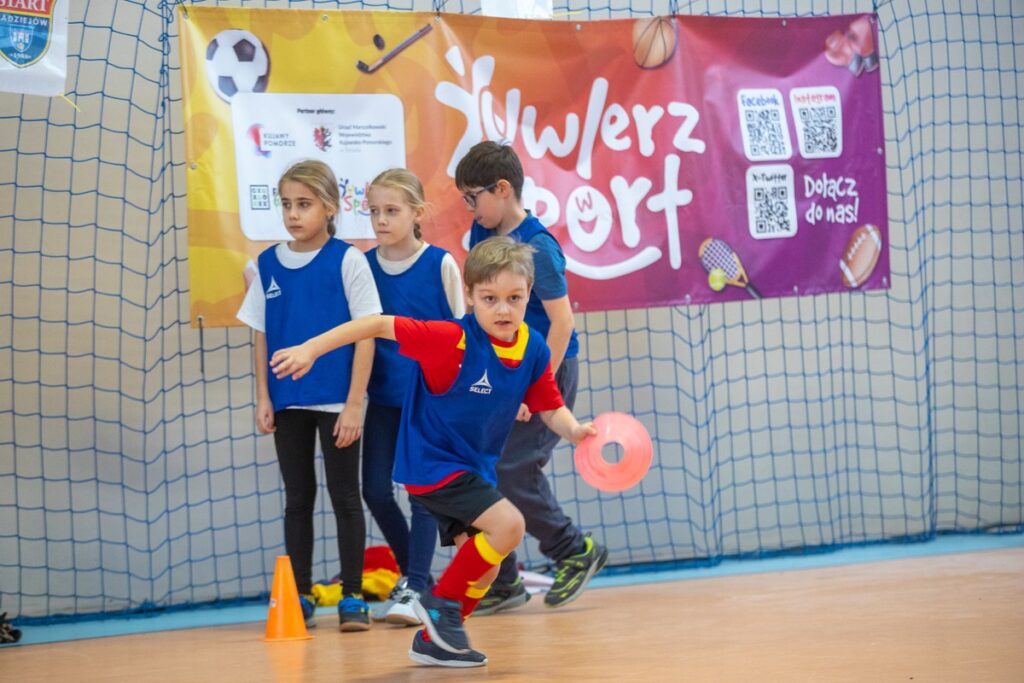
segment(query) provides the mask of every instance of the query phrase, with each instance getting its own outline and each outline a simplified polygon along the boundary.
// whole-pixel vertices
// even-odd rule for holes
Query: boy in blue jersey
[[[578,381],[578,344],[573,313],[568,294],[565,257],[555,238],[521,204],[524,173],[515,151],[509,146],[486,140],[472,147],[456,168],[455,181],[474,217],[470,237],[471,248],[494,235],[506,235],[533,248],[536,279],[525,314],[526,324],[546,336],[557,385],[570,411],[574,405]],[[499,491],[524,513],[527,532],[538,539],[540,551],[556,563],[555,581],[545,597],[546,607],[564,606],[579,597],[593,575],[603,567],[608,557],[607,549],[583,533],[564,512],[550,489],[544,470],[560,437],[546,428],[541,420],[524,408],[510,434],[497,466]],[[520,607],[530,598],[518,574],[515,552],[506,557],[488,595],[483,598],[476,613],[481,615]]]
[[[487,657],[471,648],[462,624],[488,589],[503,558],[520,543],[526,528],[522,513],[497,491],[495,465],[521,405],[525,403],[550,430],[574,443],[596,432],[590,423],[580,424],[561,400],[550,365],[550,353],[543,338],[523,322],[533,279],[533,260],[529,246],[505,238],[486,241],[470,252],[463,270],[467,297],[475,312],[455,321],[427,322],[387,315],[347,322],[300,345],[275,352],[270,364],[275,377],[304,377],[318,357],[339,347],[372,337],[396,340],[401,353],[417,360],[419,371],[404,400],[393,478],[437,518],[442,544],[458,546],[456,555],[435,586],[416,603],[416,612],[426,628],[416,634],[409,655],[417,663],[461,667],[485,665]]]

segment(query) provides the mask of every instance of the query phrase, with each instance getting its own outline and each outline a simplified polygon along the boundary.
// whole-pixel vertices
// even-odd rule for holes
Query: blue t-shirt
[[[557,299],[567,295],[566,264],[565,256],[558,242],[536,217],[527,211],[527,218],[507,235],[514,240],[527,243],[535,249],[534,257],[535,278],[525,316],[525,321],[529,326],[542,334],[546,339],[552,323],[543,306],[543,301]],[[487,238],[496,235],[495,230],[489,230],[474,221],[471,228],[470,239],[470,248]],[[577,357],[579,346],[576,332],[573,328],[564,358],[568,359]]]

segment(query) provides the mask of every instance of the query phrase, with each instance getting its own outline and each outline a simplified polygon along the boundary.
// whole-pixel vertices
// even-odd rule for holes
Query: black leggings
[[[314,534],[313,528],[314,506],[317,490],[315,466],[315,440],[318,431],[323,452],[326,484],[335,515],[341,572],[341,586],[344,594],[361,592],[366,536],[366,525],[360,493],[359,476],[360,440],[339,450],[332,433],[338,414],[301,409],[288,409],[275,412],[274,440],[285,489],[285,545],[292,564],[299,593],[311,593]]]

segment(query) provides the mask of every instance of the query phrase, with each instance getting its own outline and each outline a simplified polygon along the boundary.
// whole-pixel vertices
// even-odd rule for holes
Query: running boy
[[[485,242],[469,252],[464,271],[467,298],[475,310],[457,321],[427,322],[387,315],[347,322],[296,347],[277,351],[270,362],[275,377],[303,378],[319,356],[341,346],[374,337],[397,340],[401,352],[418,362],[419,371],[404,400],[393,478],[437,517],[442,544],[458,546],[456,555],[435,586],[416,603],[416,612],[427,628],[416,633],[409,655],[417,663],[458,667],[485,665],[487,657],[471,648],[462,623],[487,591],[502,559],[520,543],[524,533],[523,515],[495,489],[495,464],[522,402],[556,433],[574,443],[595,432],[591,424],[580,424],[563,402],[555,384],[549,363],[550,353],[542,337],[523,322],[533,278],[531,247],[503,238]]]
[[[523,208],[521,198],[524,176],[520,161],[512,147],[487,140],[472,147],[456,168],[455,181],[474,217],[470,239],[471,248],[494,235],[504,235],[533,247],[536,278],[525,314],[525,323],[546,337],[558,387],[570,411],[574,406],[578,381],[578,344],[565,274],[565,256],[556,240],[533,215]],[[545,428],[543,421],[524,410],[513,428],[497,465],[499,491],[524,513],[527,532],[539,540],[539,550],[556,563],[555,581],[545,597],[547,607],[561,607],[578,598],[593,575],[603,567],[608,557],[607,549],[583,533],[564,512],[551,490],[544,470],[560,437]],[[481,601],[477,614],[481,615],[522,606],[530,598],[518,574],[515,552],[506,557],[488,595]]]

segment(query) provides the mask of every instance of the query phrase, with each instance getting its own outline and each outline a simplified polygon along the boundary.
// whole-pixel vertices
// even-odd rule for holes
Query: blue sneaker
[[[423,630],[418,630],[408,654],[411,660],[419,664],[448,667],[463,668],[483,666],[487,664],[487,659],[484,654],[472,649],[465,653],[455,654],[438,647],[433,641],[426,641],[423,637]]]
[[[311,595],[300,594],[299,599],[303,617],[307,628],[312,628],[317,625],[315,620],[316,600],[315,596]]]
[[[430,591],[426,591],[413,605],[416,615],[428,630],[432,642],[441,648],[453,654],[466,654],[470,649],[468,638],[463,627],[460,603],[437,596]]]
[[[360,594],[349,594],[344,596],[338,607],[339,619],[339,628],[341,632],[358,631],[365,631],[370,629],[369,607]]]

